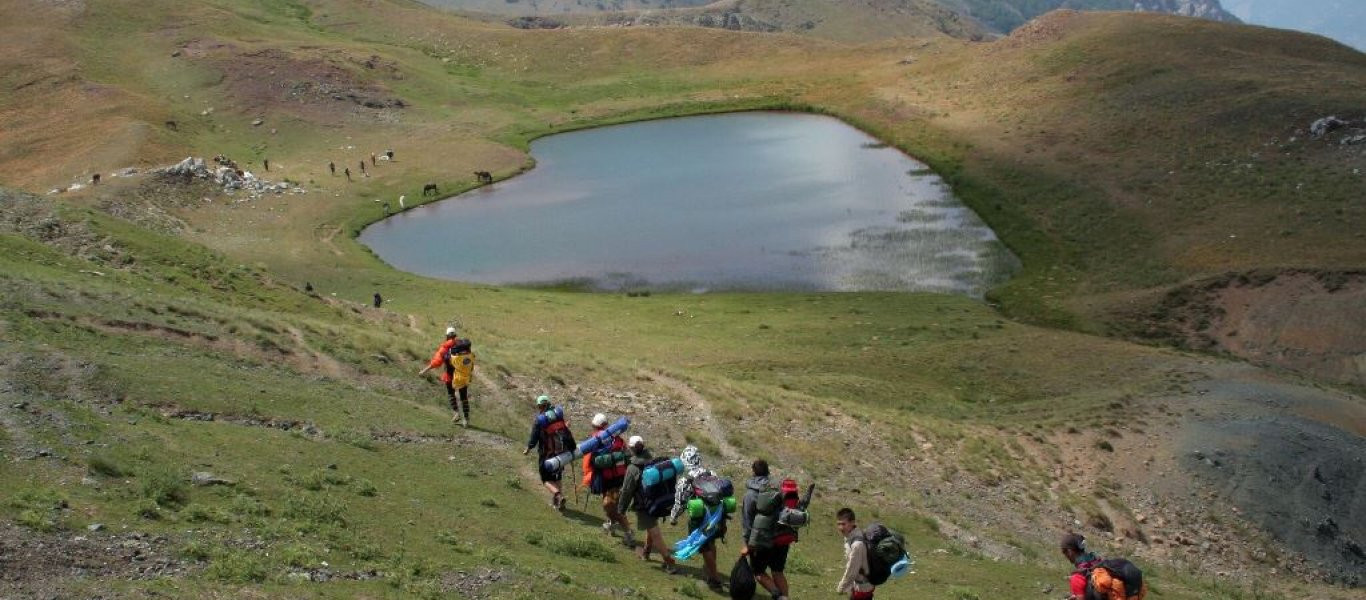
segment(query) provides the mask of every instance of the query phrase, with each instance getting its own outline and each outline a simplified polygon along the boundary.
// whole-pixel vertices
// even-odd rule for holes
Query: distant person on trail
[[[537,398],[535,405],[536,415],[524,455],[534,448],[538,448],[538,468],[543,485],[552,493],[551,506],[560,511],[564,510],[566,499],[562,492],[561,482],[563,473],[563,465],[554,470],[546,470],[545,461],[562,453],[574,450],[577,445],[568,427],[563,410],[557,406],[552,406],[549,396],[543,395]]]
[[[344,173],[348,181],[352,181],[351,173],[349,169],[350,168],[344,168]]]
[[[643,438],[637,435],[631,437],[628,443],[632,456],[625,477],[617,510],[621,513],[635,509],[638,530],[646,533],[645,545],[636,553],[640,559],[647,561],[652,550],[659,552],[662,558],[662,568],[666,573],[673,574],[677,572],[676,562],[665,545],[659,526],[659,519],[666,515],[671,501],[675,477],[657,478],[653,485],[647,485],[645,473],[647,469],[656,468],[660,463],[671,462],[671,458],[654,461],[652,455],[645,446]]]
[[[371,162],[371,166],[376,166],[376,163],[377,159],[376,154],[372,153],[371,152],[370,158]]]
[[[837,511],[836,526],[844,540],[845,565],[842,576],[836,587],[836,592],[842,594],[848,592],[850,600],[873,600],[875,588],[868,580],[869,566],[867,545],[862,531],[858,527],[854,511],[846,507]]]
[[[790,543],[776,543],[773,539],[775,532],[754,527],[761,508],[760,499],[769,495],[774,489],[769,480],[769,466],[765,460],[759,459],[752,463],[753,476],[747,483],[742,505],[741,518],[744,531],[744,543],[741,553],[749,556],[756,581],[772,594],[776,600],[786,600],[789,588],[784,572],[790,548]]]
[[[375,292],[373,295],[373,304],[374,308],[381,308],[383,302],[383,298],[379,292]]]
[[[388,160],[392,161],[394,156],[394,151],[391,149],[385,151],[385,156],[386,156]]]
[[[1075,567],[1069,578],[1069,600],[1143,600],[1148,589],[1143,580],[1141,570],[1125,559],[1103,559],[1087,549],[1084,536],[1076,533],[1068,533],[1063,536],[1060,543],[1061,552]],[[1128,593],[1129,586],[1138,588],[1137,593]]]
[[[263,166],[265,171],[269,172],[270,170],[270,164],[268,159],[263,159]]]
[[[704,467],[700,451],[695,446],[689,445],[679,454],[685,470],[678,478],[675,489],[674,503],[669,516],[670,525],[676,525],[680,515],[688,510],[688,503],[696,497],[695,488],[699,481],[721,480],[714,472]],[[703,558],[707,585],[713,589],[719,589],[724,585],[716,563],[716,539],[723,539],[727,530],[726,525],[729,516],[723,513],[717,533],[704,543],[698,552]],[[695,515],[690,512],[686,531],[691,532],[702,526],[705,515]]]
[[[621,491],[630,458],[626,443],[618,436],[613,436],[611,446],[583,457],[583,484],[592,493],[602,496],[602,507],[607,520],[603,523],[603,528],[610,537],[614,528],[619,526],[622,531],[622,541],[628,547],[634,547],[634,539],[629,520],[617,508],[621,495]],[[591,420],[594,436],[608,427],[609,422],[606,414],[598,413]]]
[[[328,165],[331,175],[335,176],[336,172],[335,166],[335,162],[329,161]]]

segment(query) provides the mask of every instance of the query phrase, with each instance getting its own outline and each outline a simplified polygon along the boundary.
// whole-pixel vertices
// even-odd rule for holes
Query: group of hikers
[[[789,586],[785,574],[789,551],[811,519],[808,509],[816,485],[809,486],[804,496],[793,478],[774,481],[768,463],[762,458],[751,463],[751,475],[738,502],[733,482],[706,467],[699,448],[688,444],[678,455],[656,456],[639,434],[622,440],[630,421],[623,417],[614,422],[601,412],[591,418],[592,433],[581,443],[575,440],[564,411],[544,394],[535,399],[533,423],[523,454],[537,450],[539,476],[554,510],[564,511],[568,502],[562,485],[565,469],[575,459],[582,460],[582,486],[600,498],[604,517],[603,529],[609,537],[619,531],[622,543],[647,562],[657,552],[664,572],[678,573],[677,563],[700,553],[707,585],[718,592],[727,590],[733,599],[752,599],[760,586],[776,600],[789,599]],[[834,589],[852,600],[872,600],[876,588],[914,568],[901,534],[876,522],[860,528],[854,511],[846,506],[835,513],[835,525],[844,543],[844,569]],[[1125,559],[1103,560],[1087,550],[1084,536],[1070,532],[1061,539],[1061,552],[1075,566],[1068,583],[1070,600],[1142,600],[1147,593],[1140,571]],[[442,379],[456,421],[468,428],[470,416],[468,389],[476,359],[469,340],[460,338],[453,327],[448,327],[445,339],[419,376],[442,367]],[[742,528],[739,557],[727,581],[718,570],[716,541],[726,539],[729,522],[737,512]],[[685,515],[687,536],[671,546],[665,544],[660,525],[666,518],[672,527]]]

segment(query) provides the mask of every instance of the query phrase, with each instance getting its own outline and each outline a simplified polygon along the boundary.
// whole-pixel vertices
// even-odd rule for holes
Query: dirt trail
[[[315,370],[335,379],[343,379],[351,373],[343,364],[329,355],[319,352],[308,345],[302,333],[294,327],[288,327],[287,330],[293,340],[303,351],[308,353],[309,359]]]
[[[342,228],[328,225],[320,225],[314,229],[317,236],[320,242],[334,255],[339,257],[345,255],[335,244],[333,240],[338,235],[342,233]]]
[[[720,426],[712,410],[711,403],[701,394],[685,382],[656,371],[642,370],[638,374],[662,385],[694,406],[695,413],[700,416],[705,424],[708,433],[716,443],[723,459],[730,460],[737,458],[741,455],[729,442],[724,431]]]

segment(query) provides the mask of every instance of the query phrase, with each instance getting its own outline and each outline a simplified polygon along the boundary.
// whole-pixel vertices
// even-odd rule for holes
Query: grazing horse
[[[430,195],[434,196],[439,194],[439,189],[436,183],[427,183],[423,188],[422,195],[425,196]]]
[[[490,172],[484,171],[476,171],[474,172],[480,184],[489,184],[493,183],[493,178]]]

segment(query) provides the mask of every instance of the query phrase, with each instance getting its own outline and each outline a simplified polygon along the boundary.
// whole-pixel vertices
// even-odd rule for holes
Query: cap
[[[539,406],[546,406],[550,404],[550,397],[547,395],[540,395],[536,400],[536,404]]]
[[[1068,533],[1061,538],[1060,545],[1061,549],[1066,550],[1070,549],[1082,552],[1086,552],[1085,539],[1083,535],[1075,533]]]
[[[644,445],[644,441],[642,437],[638,435],[634,435],[636,436],[631,436],[627,444],[632,447]]]
[[[445,332],[446,337],[447,336],[452,336],[456,335],[456,329],[453,327],[448,327]]]
[[[608,419],[606,415],[602,413],[597,413],[592,417],[591,424],[595,427],[606,427],[608,423]]]

